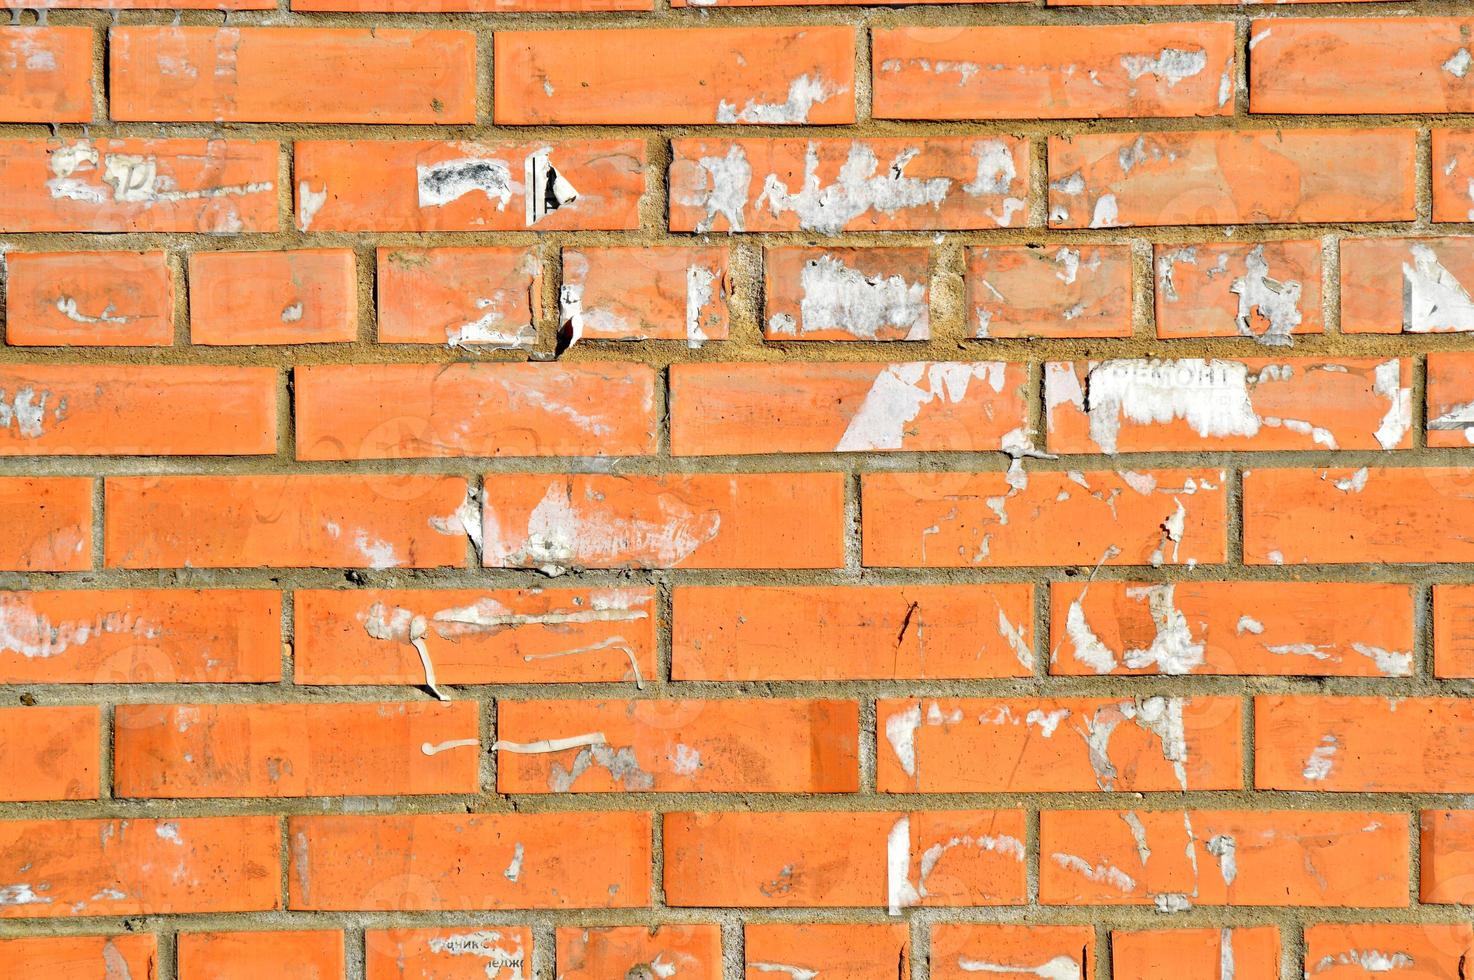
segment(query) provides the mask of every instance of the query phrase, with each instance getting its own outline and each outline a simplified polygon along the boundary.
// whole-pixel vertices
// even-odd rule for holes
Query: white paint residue
[[[525,654],[522,661],[527,662],[585,654],[606,649],[615,649],[625,654],[629,662],[636,689],[643,690],[643,680],[635,652],[623,636],[612,636],[596,643],[581,647],[540,654]]]
[[[1354,966],[1371,973],[1387,973],[1415,966],[1414,958],[1406,953],[1399,951],[1386,952],[1378,950],[1357,950],[1353,949],[1337,954],[1325,956],[1314,966],[1313,973],[1320,973],[1338,966]]]
[[[879,373],[836,447],[837,452],[865,452],[903,448],[906,428],[920,416],[924,408],[934,403],[961,405],[972,383],[988,384],[996,392],[1001,390],[1005,365],[1001,362],[911,362],[890,365]]]
[[[491,746],[495,750],[523,754],[542,754],[559,752],[573,748],[608,744],[604,734],[599,731],[581,735],[523,743],[499,740]]]
[[[1307,780],[1323,781],[1330,775],[1334,762],[1334,758],[1339,746],[1339,742],[1333,735],[1327,734],[1321,738],[1320,743],[1314,748],[1304,764],[1301,776]]]
[[[50,904],[53,900],[48,897],[38,894],[30,883],[16,883],[0,886],[0,906],[14,906],[36,904]]]
[[[1122,659],[1126,666],[1133,669],[1155,668],[1158,673],[1169,675],[1187,675],[1204,662],[1204,644],[1195,642],[1184,614],[1174,606],[1175,584],[1165,583],[1127,589],[1127,596],[1138,601],[1145,599],[1155,627],[1155,634],[1150,647],[1126,650]]]
[[[733,143],[724,157],[703,157],[696,162],[705,176],[706,187],[698,190],[694,196],[683,199],[684,204],[705,208],[707,215],[696,223],[696,233],[710,232],[718,215],[727,218],[729,233],[745,231],[744,213],[751,192],[752,172],[751,166],[741,145]]]
[[[1236,839],[1229,835],[1214,835],[1205,846],[1207,851],[1217,859],[1221,876],[1225,884],[1230,886],[1234,883],[1237,874],[1236,857]]]
[[[447,346],[451,348],[482,348],[496,350],[520,350],[535,347],[537,340],[536,326],[530,322],[515,322],[508,317],[508,305],[504,296],[499,292],[489,297],[478,297],[475,302],[476,309],[486,311],[475,320],[445,326]]]
[[[514,190],[511,169],[507,162],[499,159],[480,157],[466,157],[429,164],[417,165],[418,207],[442,207],[470,194],[480,193],[497,206],[497,211],[503,211],[511,200]]]
[[[464,536],[470,541],[479,557],[482,549],[482,492],[473,486],[467,488],[466,497],[451,515],[429,518],[429,525],[439,533],[454,537]]]
[[[963,186],[963,191],[970,196],[1006,194],[1017,175],[1012,152],[1007,144],[999,140],[985,140],[974,143],[971,152],[976,162],[974,179]],[[1006,225],[1008,221],[1000,221]]]
[[[433,756],[451,749],[465,747],[475,747],[479,745],[479,739],[468,739],[450,740],[435,744],[428,742],[422,743],[421,748],[422,753],[427,756]]]
[[[785,101],[781,103],[764,103],[751,98],[739,112],[734,104],[722,99],[719,103],[716,118],[717,123],[790,124],[806,124],[813,106],[848,91],[847,87],[832,83],[821,77],[814,77],[804,74],[790,82]]]
[[[1373,660],[1379,672],[1386,676],[1404,677],[1412,675],[1412,652],[1392,651],[1379,647],[1355,642],[1351,644],[1354,651]]]
[[[1046,712],[1041,709],[1032,709],[1025,715],[1025,724],[1038,727],[1042,736],[1046,738],[1052,738],[1059,725],[1072,714],[1069,708],[1060,708],[1052,711]]]
[[[1036,976],[1045,980],[1079,980],[1083,976],[1080,963],[1066,956],[1061,955],[1037,966],[1028,966],[1013,964],[1004,964],[959,957],[958,968],[965,972],[1007,974],[1013,975],[1022,974]]]
[[[887,836],[887,873],[888,913],[893,916],[899,916],[903,908],[913,906],[919,902],[920,896],[910,880],[910,840],[909,817],[902,814],[894,823]]]
[[[74,322],[91,325],[102,323],[119,325],[131,322],[132,318],[116,314],[114,305],[110,303],[96,316],[81,312],[75,299],[70,296],[58,296],[55,305],[56,310],[69,320]]]
[[[1303,321],[1300,310],[1301,284],[1296,281],[1279,281],[1268,276],[1268,263],[1264,256],[1264,245],[1256,245],[1245,258],[1245,274],[1230,285],[1230,292],[1238,297],[1236,323],[1239,334],[1267,346],[1291,346],[1293,330]],[[1256,316],[1268,321],[1268,326],[1261,332],[1255,333]]]
[[[693,264],[687,267],[686,291],[685,330],[688,349],[700,348],[708,338],[703,328],[702,319],[703,310],[712,303],[714,296],[714,286],[720,277],[717,271]]]
[[[922,723],[922,710],[919,702],[904,711],[898,712],[887,718],[885,724],[886,737],[906,774],[914,777],[916,773],[916,759],[915,736]]]
[[[789,211],[796,213],[801,229],[835,236],[853,219],[872,211],[891,215],[898,211],[925,206],[939,208],[954,183],[947,177],[917,178],[904,176],[905,167],[920,151],[914,147],[898,153],[883,172],[873,149],[867,143],[852,142],[845,164],[841,166],[836,183],[821,187],[818,175],[818,143],[810,142],[806,150],[804,179],[800,188],[794,192],[774,173],[767,174],[763,189],[754,206],[767,206],[774,218]]]
[[[1018,662],[1024,669],[1032,671],[1034,666],[1034,659],[1033,652],[1025,638],[1021,629],[1010,622],[1000,606],[998,612],[998,628],[999,634],[1012,649]]]
[[[508,866],[503,872],[503,876],[509,881],[515,883],[519,880],[525,857],[525,849],[523,843],[517,841],[514,846],[514,854]]]
[[[1164,48],[1155,55],[1127,55],[1120,58],[1120,63],[1130,79],[1136,81],[1146,74],[1151,74],[1166,82],[1169,88],[1188,78],[1198,75],[1207,67],[1207,55],[1203,49],[1192,50]]]
[[[395,552],[392,543],[379,539],[371,539],[366,530],[360,530],[355,533],[353,540],[355,546],[363,557],[368,560],[372,569],[380,570],[397,566],[401,563]]]
[[[1388,400],[1388,407],[1374,435],[1383,450],[1396,449],[1411,427],[1412,422],[1411,389],[1401,385],[1401,364],[1396,358],[1376,365],[1373,389],[1375,393]]]
[[[876,340],[881,330],[898,329],[907,331],[906,340],[926,340],[929,334],[926,282],[909,283],[901,275],[868,275],[847,265],[836,255],[825,254],[805,263],[800,275],[800,321],[776,315],[769,322],[770,332],[793,335],[825,331],[843,331],[862,339]]]
[[[1051,858],[1063,868],[1081,875],[1092,882],[1105,883],[1126,894],[1131,894],[1136,889],[1136,882],[1132,877],[1120,869],[1107,863],[1093,865],[1078,856],[1055,851]]]
[[[1443,431],[1463,431],[1466,441],[1474,445],[1474,402],[1469,402],[1456,405],[1437,417],[1430,420],[1427,425],[1430,430]]]
[[[675,743],[669,758],[672,770],[676,775],[687,776],[693,775],[701,768],[701,756],[699,751],[683,743]]]
[[[1094,229],[1118,227],[1122,224],[1119,219],[1118,204],[1114,194],[1106,194],[1098,198],[1093,209],[1090,227]]]
[[[179,832],[177,823],[170,821],[165,821],[156,824],[155,829],[156,836],[163,840],[170,842],[178,846],[183,846],[184,842]]]
[[[47,402],[52,397],[49,391],[37,392],[32,386],[24,386],[17,389],[11,397],[4,388],[0,388],[0,431],[9,431],[13,426],[20,438],[31,439],[43,436]],[[64,417],[66,400],[62,399],[51,415],[58,421]]]
[[[1404,330],[1416,333],[1474,331],[1474,301],[1465,287],[1439,260],[1433,248],[1423,243],[1413,243],[1409,246],[1413,257],[1413,264],[1403,263],[1404,287]]]
[[[1201,437],[1253,436],[1262,424],[1251,403],[1246,366],[1241,362],[1195,359],[1162,360],[1107,360],[1089,369],[1082,389],[1077,382],[1071,390],[1053,394],[1056,384],[1063,386],[1062,373],[1075,374],[1068,363],[1048,373],[1051,405],[1068,399],[1088,415],[1091,439],[1107,454],[1115,454],[1123,418],[1138,425],[1166,424],[1181,418]]]
[[[313,191],[307,181],[299,181],[298,190],[298,209],[297,226],[300,231],[309,231],[312,222],[322,207],[326,204],[328,193],[326,186],[320,191]]]
[[[1474,58],[1467,47],[1459,49],[1447,60],[1441,66],[1443,70],[1457,78],[1464,78],[1474,63]]]
[[[1236,970],[1232,941],[1232,930],[1226,927],[1219,930],[1219,980],[1235,980]]]
[[[552,147],[545,147],[528,154],[524,161],[525,221],[527,227],[531,227],[546,216],[576,201],[579,195],[578,191],[566,177],[558,171],[551,161]]]
[[[304,309],[302,302],[298,302],[285,306],[280,315],[281,322],[285,324],[290,324],[299,322],[303,319]]]
[[[1351,476],[1345,479],[1338,479],[1333,481],[1333,485],[1343,493],[1359,493],[1363,491],[1367,483],[1369,471],[1365,466],[1354,472]]]
[[[510,939],[516,948],[508,948],[502,945],[503,935],[495,930],[479,930],[474,932],[452,934],[448,936],[429,938],[427,944],[432,953],[456,956],[467,956],[486,959],[485,974],[491,980],[501,977],[503,970],[515,970],[510,980],[524,980],[525,954],[515,936]]]
[[[748,961],[746,965],[748,969],[762,972],[785,973],[794,980],[814,980],[820,976],[819,971],[790,965],[758,961]]]

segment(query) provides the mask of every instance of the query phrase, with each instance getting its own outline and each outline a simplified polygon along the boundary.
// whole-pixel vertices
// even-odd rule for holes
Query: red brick
[[[151,915],[157,914],[264,911],[280,907],[279,822],[274,815],[167,819],[0,820],[0,879],[6,882],[0,918]]]
[[[1469,288],[1474,286],[1474,237],[1409,239],[1394,238],[1348,239],[1341,241],[1341,330],[1345,333],[1433,333],[1474,331],[1474,301],[1470,301]]]
[[[1040,826],[1040,902],[1045,905],[1153,905],[1164,912],[1194,906],[1255,906],[1395,908],[1408,905],[1408,847],[1406,818],[1397,814],[1351,811],[1318,812],[1259,809],[1250,811],[1043,811]]]
[[[1119,473],[1114,471],[989,473],[942,472],[865,474],[862,479],[862,563],[874,567],[938,567],[1064,565],[1166,565],[1222,562],[1226,556],[1225,473],[1200,469]]]
[[[180,232],[207,233],[276,232],[278,225],[277,203],[278,143],[268,141],[130,138],[90,140],[0,139],[0,182],[8,191],[0,200],[0,232]]]
[[[1394,469],[1278,469],[1243,472],[1244,560],[1247,564],[1454,562],[1474,560],[1474,541],[1467,540],[1464,530],[1474,518],[1474,471],[1456,466]]]
[[[1474,85],[1463,78],[1471,66],[1469,46],[1474,19],[1397,16],[1388,18],[1318,19],[1278,18],[1252,21],[1249,30],[1254,41],[1249,62],[1250,111],[1254,113],[1311,114],[1438,113],[1474,111]]]
[[[878,790],[883,793],[925,792],[1028,793],[1095,791],[1153,792],[1242,788],[1241,704],[1237,697],[1155,697],[1134,699],[1100,698],[883,699],[877,702]]]
[[[365,980],[421,980],[432,977],[438,980],[516,980],[529,975],[534,944],[530,928],[498,926],[413,929],[371,929],[365,931]]]
[[[1066,363],[1051,362],[1044,365],[1048,449],[1061,453],[1227,450],[1401,449],[1410,447],[1412,360],[1376,358],[1198,359],[1128,359]]]
[[[189,263],[191,340],[194,344],[235,345],[348,342],[357,338],[356,279],[355,256],[347,249],[245,252],[195,252]]]
[[[971,585],[678,587],[674,590],[673,679],[730,681],[1022,677],[1033,674],[1032,597],[1029,586],[1020,584]]]
[[[0,121],[11,123],[40,123],[91,122],[93,118],[92,57],[94,33],[89,27],[0,26]]]
[[[964,924],[938,923],[931,927],[930,974],[934,980],[973,980],[980,973],[1000,976],[1005,980],[1027,980],[1034,977],[1047,977],[1050,970],[1062,977],[1078,977],[1083,980],[1091,975],[1095,956],[1095,932],[1090,926]]]
[[[264,590],[156,590],[80,590],[0,593],[0,683],[109,683],[272,682],[279,680],[281,668],[281,594]]]
[[[374,476],[298,475],[109,477],[105,489],[105,554],[108,567],[143,568],[280,566],[285,567],[423,568],[464,564],[468,536],[461,515],[466,505],[466,483],[461,478],[424,475]]]
[[[780,247],[765,249],[763,333],[767,340],[930,340],[928,248],[828,248]]]
[[[371,29],[320,29],[300,27],[138,27],[113,27],[109,33],[109,88],[111,117],[119,121],[280,122],[435,124],[471,123],[476,121],[476,39],[472,31]],[[305,58],[311,58],[312,70],[302,71]]]
[[[1189,674],[1337,676],[1409,676],[1413,673],[1414,601],[1412,586],[1392,584],[1293,582],[1186,582],[1166,583],[1097,581],[1086,584],[1055,582],[1051,587],[1051,674]]]
[[[11,346],[170,346],[173,342],[174,287],[165,252],[20,252],[7,254],[5,340]]]
[[[556,932],[558,980],[604,980],[615,977],[678,976],[684,980],[722,980],[723,971],[720,927],[709,924],[674,924],[656,927],[633,926],[604,928],[559,927]]]
[[[1113,973],[1141,980],[1221,980],[1224,976],[1236,980],[1280,980],[1280,941],[1278,929],[1273,926],[1134,931],[1112,930],[1111,937]]]
[[[471,701],[376,703],[119,705],[115,711],[114,791],[117,796],[163,798],[357,796],[475,793],[478,788],[478,704]]]
[[[317,365],[295,367],[298,460],[407,458],[580,456],[585,457],[650,455],[656,448],[655,374],[651,368],[638,364],[413,364]]]
[[[495,33],[493,93],[495,123],[505,125],[758,123],[763,124],[826,124],[855,122],[855,31],[846,25],[801,27],[673,28],[598,30],[502,31]]]
[[[572,567],[609,568],[837,568],[843,563],[844,527],[843,477],[837,473],[755,473],[751,474],[683,474],[659,476],[492,474],[485,477],[484,560],[487,567],[561,569]]]
[[[1420,817],[1420,901],[1430,904],[1468,904],[1474,897],[1474,810],[1424,810]]]
[[[766,699],[679,699],[619,701],[499,700],[497,707],[497,788],[499,793],[696,792],[850,793],[859,791],[858,744],[859,706],[853,701]],[[562,744],[568,748],[545,752],[546,746]]]
[[[1132,261],[1129,246],[1117,245],[1070,247],[1062,245],[1051,251],[1041,246],[1005,246],[971,247],[966,250],[966,296],[969,336],[982,339],[1037,337],[1081,338],[1094,337],[1129,337],[1132,332]]]
[[[1458,972],[1474,955],[1474,928],[1467,924],[1444,924],[1426,922],[1418,924],[1361,923],[1314,923],[1305,928],[1305,973],[1316,980],[1357,980],[1382,973],[1402,973],[1409,977],[1427,977],[1431,980],[1458,980]]]
[[[157,980],[158,962],[157,937],[152,933],[126,933],[111,935],[54,936],[0,939],[0,959],[14,977],[64,977],[70,980],[118,980],[125,977],[134,980]]]
[[[1155,312],[1158,338],[1215,337],[1252,337],[1267,346],[1291,346],[1291,336],[1325,332],[1322,314],[1321,244],[1316,241],[1281,241],[1260,243],[1209,243],[1155,246]]]
[[[845,231],[990,229],[1010,226],[1025,208],[1030,169],[1026,141],[1012,137],[933,137],[927,138],[673,140],[670,174],[670,231],[807,231],[830,235]]]
[[[297,816],[289,819],[291,865],[288,877],[291,910],[435,911],[510,908],[631,908],[648,906],[650,899],[650,814],[618,812],[530,814],[431,814]]]
[[[95,706],[59,706],[55,707],[0,707],[0,801],[24,801],[97,799],[100,794],[100,709]]]
[[[650,247],[563,248],[560,325],[566,327],[572,322],[582,340],[682,340],[695,347],[707,340],[726,340],[728,335],[728,251],[724,248]]]
[[[1433,196],[1432,217],[1435,222],[1461,222],[1474,221],[1474,132],[1434,128],[1431,135]]]
[[[1474,415],[1470,412],[1474,400],[1474,355],[1464,352],[1430,352],[1426,359],[1426,443],[1431,447],[1459,447],[1474,444]]]
[[[830,924],[748,923],[744,925],[745,980],[773,980],[773,975],[823,976],[828,980],[891,980],[907,975],[909,960],[909,942],[906,925],[899,923],[875,924]]]
[[[469,349],[530,349],[536,345],[542,279],[539,259],[531,248],[379,248],[377,252],[378,340],[382,343],[436,344]]]
[[[423,684],[426,672],[412,640],[423,624],[422,638],[438,679],[451,684],[522,683],[638,682],[655,674],[655,594],[649,589],[545,590],[311,590],[295,592],[295,679],[300,683],[321,685]]]
[[[1434,675],[1438,677],[1474,677],[1474,634],[1467,625],[1474,616],[1474,586],[1445,584],[1433,586]]]
[[[1383,129],[1116,133],[1050,137],[1048,153],[1050,228],[1103,228],[1142,225],[1185,225],[1400,221],[1414,218],[1414,131]]]
[[[874,114],[877,118],[919,120],[1031,119],[1230,115],[1233,111],[1235,41],[1232,23],[1111,25],[1107,26],[913,27],[878,29],[873,31]]]
[[[326,980],[342,976],[345,968],[344,941],[342,932],[323,930],[299,931],[180,933],[177,940],[178,980],[252,980],[265,976],[290,980]]]
[[[989,906],[1023,904],[1025,900],[1024,859],[1024,814],[1016,809],[914,813],[852,812],[668,813],[664,818],[666,902],[672,906],[795,907],[889,907],[897,912],[909,906]]]
[[[671,450],[676,456],[889,451],[983,451],[1000,449],[1012,439],[1025,439],[1027,367],[1019,363],[975,362],[675,364],[669,369]]]
[[[297,228],[304,231],[372,231],[627,230],[639,228],[639,206],[645,190],[646,146],[639,140],[524,143],[344,140],[295,142]],[[552,195],[528,192],[529,183],[546,187]],[[557,208],[546,205],[548,195],[556,198]]]
[[[0,543],[0,571],[82,571],[92,568],[92,480],[88,478],[53,477],[0,477],[0,526],[8,531]]]

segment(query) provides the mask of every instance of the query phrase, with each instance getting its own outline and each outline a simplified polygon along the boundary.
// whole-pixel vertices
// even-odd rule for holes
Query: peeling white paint
[[[1236,855],[1236,839],[1230,835],[1215,835],[1209,839],[1205,847],[1209,854],[1217,858],[1220,874],[1225,885],[1232,886],[1237,876]]]
[[[1326,956],[1319,960],[1313,969],[1313,973],[1320,973],[1338,966],[1354,966],[1371,973],[1388,973],[1412,967],[1416,964],[1412,956],[1402,951],[1360,950],[1353,949],[1340,953]]]
[[[1474,445],[1474,402],[1466,402],[1454,406],[1428,422],[1428,429],[1438,431],[1462,431],[1467,442]]]
[[[47,403],[53,395],[50,391],[37,392],[31,385],[18,388],[11,396],[4,388],[0,388],[0,431],[9,432],[13,426],[18,436],[25,439],[41,438],[45,433],[44,428],[47,415],[46,411]],[[66,399],[60,399],[51,413],[52,419],[59,421],[65,418],[66,408]]]
[[[1181,82],[1199,74],[1207,67],[1207,55],[1204,49],[1189,50],[1165,47],[1154,55],[1140,54],[1125,55],[1120,58],[1120,63],[1130,80],[1136,81],[1145,75],[1150,74],[1166,82],[1169,89]]]
[[[9,596],[0,593],[0,652],[16,653],[28,659],[45,659],[63,654],[72,647],[84,645],[104,635],[132,636],[141,642],[155,640],[163,635],[163,629],[158,624],[129,612],[119,611],[103,612],[88,620],[62,620],[54,622],[47,616],[31,608],[23,596],[12,592]]]
[[[1411,427],[1412,423],[1411,389],[1401,385],[1401,364],[1396,358],[1376,365],[1373,390],[1378,395],[1388,400],[1388,407],[1374,435],[1383,450],[1396,449]]]
[[[600,732],[594,732],[581,735],[522,743],[498,739],[492,746],[493,750],[525,754],[542,754],[559,752],[574,748],[608,744],[604,734]]]
[[[1166,424],[1181,418],[1201,437],[1253,436],[1262,422],[1254,410],[1249,393],[1247,367],[1241,362],[1197,359],[1159,360],[1107,360],[1089,368],[1082,387],[1071,363],[1046,364],[1046,382],[1051,406],[1069,401],[1088,415],[1091,438],[1106,454],[1115,454],[1123,418],[1138,425]]]
[[[1441,65],[1443,70],[1453,76],[1461,79],[1465,77],[1474,63],[1474,58],[1467,47],[1460,48]]]
[[[1044,963],[1033,966],[1014,964],[1006,964],[960,957],[958,961],[958,968],[964,972],[1018,975],[1022,974],[1035,976],[1047,980],[1079,980],[1083,975],[1080,963],[1066,956],[1060,955]]]
[[[498,211],[505,210],[514,193],[511,168],[505,160],[487,157],[464,157],[428,164],[417,164],[418,207],[444,207],[470,194],[480,193],[497,206]]]
[[[729,233],[745,231],[744,213],[751,192],[752,168],[741,145],[733,143],[724,157],[702,157],[696,163],[705,176],[707,186],[682,201],[687,205],[706,208],[706,216],[696,223],[696,233],[710,232],[718,215],[727,218]]]
[[[894,823],[887,836],[887,871],[888,915],[899,916],[904,908],[916,905],[921,898],[910,879],[910,834],[909,817],[903,814]]]
[[[909,362],[889,365],[878,373],[836,447],[836,452],[862,452],[903,449],[908,426],[931,404],[962,405],[967,397],[969,387],[976,383],[986,384],[996,393],[1002,389],[1005,366],[1002,362]]]
[[[1126,666],[1133,669],[1155,668],[1158,673],[1169,675],[1187,675],[1204,662],[1205,645],[1194,640],[1184,614],[1175,607],[1175,583],[1164,583],[1128,589],[1127,596],[1138,601],[1145,599],[1155,627],[1155,634],[1149,647],[1126,650],[1122,659]]]
[[[52,899],[38,893],[37,888],[44,891],[46,886],[34,886],[28,883],[15,883],[6,885],[0,885],[0,906],[15,906],[37,904],[51,904]]]
[[[688,349],[699,349],[708,338],[703,327],[702,320],[703,310],[713,302],[715,285],[720,278],[718,271],[693,264],[687,267],[686,288],[685,331]]]
[[[58,296],[54,306],[58,312],[73,322],[91,325],[104,323],[118,325],[130,323],[134,318],[116,314],[114,305],[110,303],[96,316],[86,314],[80,311],[75,298],[68,296]]]
[[[835,236],[853,219],[872,211],[892,215],[898,211],[927,206],[940,207],[954,183],[947,177],[919,178],[904,176],[905,167],[921,150],[913,148],[899,152],[883,171],[873,149],[867,144],[856,141],[852,143],[835,182],[822,187],[818,176],[819,160],[817,142],[810,142],[806,148],[804,180],[799,189],[793,192],[775,173],[768,174],[754,208],[766,206],[773,217],[789,212],[796,214],[801,229]],[[747,187],[744,183],[741,201],[746,205]],[[986,162],[979,159],[980,175]]]
[[[548,215],[574,202],[579,196],[577,190],[550,162],[551,147],[544,147],[527,155],[524,163],[525,209],[525,223],[529,228]]]
[[[800,275],[800,318],[796,323],[791,316],[776,315],[768,321],[773,334],[794,335],[841,330],[862,339],[876,340],[883,329],[907,330],[905,340],[926,340],[929,335],[925,282],[910,283],[900,275],[869,275],[847,265],[836,255],[824,254],[805,263]]]
[[[525,849],[522,842],[515,842],[513,856],[507,867],[503,872],[503,876],[509,881],[515,883],[520,879],[525,857]]]
[[[1474,301],[1465,287],[1440,261],[1432,247],[1422,243],[1412,243],[1409,248],[1413,258],[1413,264],[1403,263],[1404,289],[1403,330],[1414,333],[1474,331]]]
[[[1408,651],[1393,651],[1375,646],[1353,642],[1352,649],[1359,654],[1367,657],[1373,661],[1378,671],[1385,676],[1399,677],[1412,676],[1412,653]]]
[[[427,742],[422,743],[421,748],[422,753],[427,756],[433,756],[445,751],[456,748],[479,746],[479,739],[467,739],[449,740],[434,744]]]
[[[328,195],[328,191],[326,185],[319,191],[314,191],[308,182],[304,180],[298,183],[298,207],[297,226],[300,231],[308,231],[317,214],[326,203]]]
[[[1127,873],[1108,863],[1092,864],[1084,859],[1075,855],[1056,851],[1050,857],[1064,869],[1080,874],[1089,881],[1108,884],[1125,894],[1131,894],[1136,888],[1136,881]]]
[[[1322,737],[1318,745],[1312,750],[1303,767],[1302,776],[1305,780],[1324,781],[1330,774],[1334,764],[1334,759],[1340,743],[1333,735],[1328,734]]]
[[[793,980],[814,980],[820,976],[820,972],[815,970],[791,965],[760,961],[753,961],[749,960],[746,964],[747,969],[763,972],[782,973],[786,974]]]
[[[1280,281],[1270,277],[1263,244],[1254,247],[1245,258],[1245,274],[1230,284],[1230,292],[1238,297],[1236,324],[1240,336],[1251,337],[1264,346],[1289,346],[1293,343],[1292,332],[1303,320],[1300,310],[1301,284],[1297,281]],[[1260,334],[1253,331],[1256,315],[1268,321],[1268,325]]]
[[[768,124],[806,124],[810,113],[815,105],[848,91],[847,87],[832,82],[820,76],[816,77],[805,74],[791,80],[784,103],[769,103],[750,98],[740,112],[734,104],[723,99],[719,102],[715,122],[726,124],[739,123]]]

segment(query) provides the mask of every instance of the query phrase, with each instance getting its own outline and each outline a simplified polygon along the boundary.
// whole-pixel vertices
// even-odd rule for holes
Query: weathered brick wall
[[[743,0],[233,0],[159,10],[169,0],[61,0],[0,30],[0,240],[6,274],[0,390],[0,971],[4,978],[490,978],[494,980],[1276,980],[1381,977],[1468,980],[1474,948],[1474,570],[1474,235],[1474,20],[1467,3],[812,5]]]

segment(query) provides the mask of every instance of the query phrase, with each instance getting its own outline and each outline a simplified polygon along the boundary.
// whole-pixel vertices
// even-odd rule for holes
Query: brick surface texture
[[[51,0],[41,12],[7,3],[0,57],[0,980],[1474,980],[1474,73],[1474,8],[1459,0]]]

